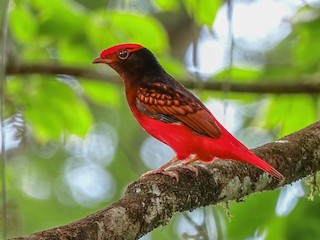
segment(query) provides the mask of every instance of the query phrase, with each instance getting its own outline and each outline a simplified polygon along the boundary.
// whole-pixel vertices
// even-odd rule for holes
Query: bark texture
[[[198,166],[199,174],[196,178],[194,173],[184,169],[176,169],[180,177],[179,183],[167,176],[157,174],[139,180],[130,184],[122,199],[114,203],[108,207],[85,218],[67,225],[33,234],[28,237],[13,238],[17,240],[42,239],[84,239],[88,240],[93,239],[137,239],[161,225],[165,225],[175,212],[189,211],[199,207],[226,201],[240,199],[252,193],[274,189],[293,182],[314,173],[320,169],[320,121],[301,130],[274,142],[266,144],[253,150],[257,155],[278,169],[286,178],[281,184],[257,168],[250,165],[233,161],[224,161],[218,160],[206,167]]]

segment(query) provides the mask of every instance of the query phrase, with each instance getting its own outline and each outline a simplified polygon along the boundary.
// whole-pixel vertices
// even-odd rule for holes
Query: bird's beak
[[[108,64],[112,62],[112,60],[99,57],[95,58],[92,62],[94,64],[103,63]]]

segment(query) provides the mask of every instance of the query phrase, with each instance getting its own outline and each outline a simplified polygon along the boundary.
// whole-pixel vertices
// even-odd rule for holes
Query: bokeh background
[[[120,198],[128,185],[146,171],[158,167],[172,157],[173,153],[169,148],[150,137],[138,126],[127,107],[122,84],[117,75],[106,66],[91,65],[91,61],[100,54],[101,50],[119,43],[131,42],[143,44],[154,53],[166,70],[178,80],[188,85],[226,127],[232,133],[249,147],[258,146],[300,129],[318,120],[320,113],[319,95],[299,88],[300,83],[320,85],[320,0],[231,0],[226,2],[218,0],[10,0],[8,9],[1,0],[1,18],[8,14],[7,36],[2,34],[1,41],[7,39],[5,47],[1,49],[2,57],[6,56],[7,69],[4,101],[1,108],[4,115],[2,133],[5,137],[6,157],[6,170],[0,181],[6,180],[6,202],[1,201],[7,213],[7,236],[19,236],[69,223],[105,207]],[[190,212],[176,215],[168,225],[157,229],[142,239],[165,239],[320,239],[320,204],[318,193],[312,194],[307,179],[275,191],[256,194],[237,202],[203,208]],[[254,84],[279,85],[277,93],[259,93]],[[247,84],[243,92],[229,91],[232,83]],[[207,83],[221,83],[221,87],[215,90],[208,90]],[[288,94],[283,84],[303,93]],[[5,231],[2,217],[1,232]]]

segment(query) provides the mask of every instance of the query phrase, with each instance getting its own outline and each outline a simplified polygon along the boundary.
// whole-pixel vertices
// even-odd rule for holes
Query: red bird
[[[198,170],[194,167],[187,164],[197,161],[212,162],[214,158],[227,159],[231,159],[249,163],[265,171],[278,180],[283,180],[284,176],[274,168],[255,155],[247,148],[230,134],[215,118],[202,102],[164,70],[155,57],[149,50],[138,44],[120,44],[102,51],[99,57],[93,60],[94,64],[99,63],[103,63],[107,64],[115,70],[123,80],[125,87],[127,101],[133,114],[141,126],[152,136],[171,147],[177,155],[157,170],[150,171],[142,176],[156,173],[160,173],[174,177],[178,182],[178,175],[170,170],[170,166],[174,163],[181,161],[181,166],[190,170],[198,174]]]

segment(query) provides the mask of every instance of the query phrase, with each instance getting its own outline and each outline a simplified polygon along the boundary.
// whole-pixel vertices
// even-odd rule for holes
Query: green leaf
[[[180,1],[178,0],[154,0],[154,1],[159,8],[163,11],[174,11],[178,9],[180,4]]]
[[[213,23],[216,16],[218,10],[221,4],[221,0],[184,0],[184,3],[187,10],[190,16],[194,17],[195,20],[201,25],[207,25],[211,27]]]
[[[306,7],[299,10],[292,19],[292,30],[290,34],[280,42],[272,49],[267,52],[266,57],[266,61],[264,65],[266,72],[265,70],[264,76],[269,79],[271,78],[276,79],[282,79],[299,78],[299,76],[309,74],[316,74],[319,70],[320,49],[319,49],[317,40],[320,34],[319,26],[320,22],[319,11],[308,7]],[[294,20],[296,19],[300,19],[300,21]]]
[[[115,107],[118,107],[119,103],[119,98],[122,97],[119,90],[119,86],[105,82],[84,81],[80,83],[82,85],[87,96],[91,99],[97,103],[101,104],[108,105]]]
[[[105,48],[123,42],[131,42],[138,43],[145,46],[152,51],[160,53],[168,48],[168,38],[165,30],[161,24],[152,17],[132,13],[124,12],[105,11],[101,13],[96,13],[92,16],[93,20],[96,24],[88,26],[87,32],[89,33],[89,38],[94,46],[101,48]]]
[[[266,118],[265,116],[266,124],[269,129],[272,128],[280,127],[280,136],[283,136],[298,130],[316,121],[316,105],[313,99],[309,96],[301,95],[288,98],[288,96],[276,96],[272,98],[270,106]]]
[[[33,0],[32,3],[35,11],[39,12],[39,33],[43,35],[47,35],[51,37],[51,40],[57,40],[65,37],[75,41],[80,42],[84,40],[85,32],[84,34],[83,27],[87,20],[85,13],[79,6],[71,1],[67,1],[59,0],[51,1]]]
[[[245,203],[231,202],[230,210],[232,217],[228,226],[229,239],[248,239],[253,237],[256,232],[261,233],[268,228],[269,222],[272,222],[278,218],[275,214],[275,207],[278,191],[271,192],[267,192],[253,195],[245,199]]]
[[[13,98],[18,109],[23,109],[23,114],[26,120],[31,127],[36,138],[45,143],[51,139],[57,139],[61,138],[62,133],[67,132],[73,133],[84,136],[92,122],[90,113],[86,105],[72,90],[68,85],[49,78],[40,78],[34,77],[23,81],[23,80],[16,78],[8,83],[8,95]]]
[[[301,199],[298,205],[296,206],[295,210],[291,213],[287,219],[285,231],[287,237],[282,239],[319,239],[320,235],[319,228],[319,217],[318,213],[320,201],[318,196],[312,201],[308,200],[306,197]],[[301,219],[303,219],[303,223],[302,225]]]
[[[294,60],[296,65],[299,69],[305,73],[308,72],[314,72],[319,70],[319,64],[320,54],[319,43],[317,40],[320,35],[320,31],[319,26],[320,22],[320,18],[317,18],[316,20],[303,24],[297,26],[294,32],[296,33],[298,41],[294,48]]]
[[[280,240],[289,239],[286,232],[287,228],[287,218],[283,217],[279,218],[280,217],[273,217],[268,223],[266,227],[267,233],[266,240],[275,240],[279,239]]]
[[[57,45],[58,45],[58,49],[57,53],[59,61],[63,64],[68,65],[82,66],[87,68],[91,63],[94,56],[93,55],[90,48],[86,47],[80,43],[75,43],[71,41],[69,40],[71,39],[61,39]]]
[[[259,77],[261,75],[261,71],[260,70],[252,69],[246,69],[242,68],[232,67],[232,68],[224,70],[218,73],[213,77],[213,81],[216,80],[220,80],[231,79],[232,81],[241,82],[246,81],[244,82],[249,82],[256,81]]]
[[[22,43],[33,41],[35,39],[37,30],[37,23],[35,17],[33,16],[28,8],[24,6],[21,6],[21,4],[17,4],[16,6],[11,9],[9,17],[10,17],[9,25],[10,23],[10,32],[16,40]]]

